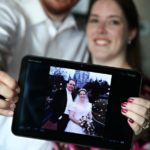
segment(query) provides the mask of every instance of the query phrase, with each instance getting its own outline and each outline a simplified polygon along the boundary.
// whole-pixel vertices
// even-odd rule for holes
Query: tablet
[[[139,96],[141,81],[141,74],[133,70],[94,65],[61,60],[32,56],[25,56],[22,61],[21,69],[18,83],[21,89],[21,90],[14,114],[12,126],[12,131],[15,135],[34,138],[50,140],[89,146],[117,149],[124,149],[126,150],[131,148],[131,144],[133,133],[127,122],[127,118],[121,114],[121,103],[126,102],[129,97],[135,97]],[[60,122],[64,116],[68,116],[68,122],[63,124],[60,127]],[[82,105],[77,99],[81,100],[81,93],[84,93],[84,97],[86,97],[86,101]],[[65,99],[64,98],[63,92],[70,92],[70,96],[67,95]],[[71,92],[66,91],[69,85],[72,89]],[[63,131],[58,128],[64,126]],[[55,100],[57,96],[59,99]]]

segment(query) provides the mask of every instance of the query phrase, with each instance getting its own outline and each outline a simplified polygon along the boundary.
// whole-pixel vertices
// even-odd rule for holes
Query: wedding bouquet
[[[80,120],[81,124],[80,122],[80,125],[85,133],[88,135],[95,135],[95,128],[93,124],[93,121],[89,114],[86,116],[82,116]]]

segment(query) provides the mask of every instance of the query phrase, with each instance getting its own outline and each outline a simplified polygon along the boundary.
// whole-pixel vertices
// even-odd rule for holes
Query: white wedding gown
[[[75,116],[74,116],[77,120],[81,119],[82,116],[87,116],[89,112],[90,114],[91,112],[92,107],[91,103],[86,103],[86,105],[79,105],[79,103],[76,103],[74,102],[69,106],[69,110],[75,112]],[[77,124],[70,120],[67,125],[67,126],[65,130],[65,132],[68,132],[80,134],[85,134],[81,126],[77,125]]]

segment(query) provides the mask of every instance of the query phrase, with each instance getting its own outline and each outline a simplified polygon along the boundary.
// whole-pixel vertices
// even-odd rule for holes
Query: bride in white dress
[[[84,115],[84,117],[88,115],[92,117],[91,110],[92,112],[92,107],[91,102],[90,104],[87,96],[87,92],[86,89],[81,88],[79,91],[79,93],[76,97],[74,101],[74,102],[71,103],[68,109],[69,109],[69,117],[70,121],[69,121],[67,126],[65,130],[65,132],[68,132],[82,134],[86,134],[83,130],[83,128],[81,126],[81,120],[80,120]]]

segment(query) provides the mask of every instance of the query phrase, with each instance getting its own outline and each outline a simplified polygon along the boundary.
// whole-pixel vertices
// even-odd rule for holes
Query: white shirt
[[[67,103],[64,113],[65,114],[69,115],[69,108],[68,110],[69,107],[72,103],[73,101],[72,94],[66,87],[67,95]]]
[[[85,40],[84,32],[78,30],[74,19],[71,15],[67,17],[57,32],[53,24],[49,18],[45,14],[38,0],[27,0],[23,1],[11,0],[4,0],[0,2],[0,64],[2,64],[8,72],[10,74],[17,79],[18,77],[20,65],[22,57],[28,54],[57,58],[78,61],[82,61],[86,62],[88,58],[88,54],[85,48],[86,43]],[[11,132],[11,126],[12,118],[10,117],[8,118],[0,116],[0,150],[48,150],[52,150],[52,143],[47,141],[20,137],[15,136]]]
[[[1,115],[0,120],[0,150],[52,150],[53,144],[52,142],[44,140],[40,140],[36,139],[22,137],[16,136],[11,132],[11,129],[12,117],[9,117],[9,119],[6,117],[2,117]]]
[[[0,62],[3,62],[8,73],[17,79],[18,77],[20,65],[22,57],[28,54],[36,55],[55,58],[62,59],[77,61],[87,62],[88,58],[88,52],[85,47],[86,47],[86,43],[85,34],[83,31],[79,30],[74,19],[72,15],[69,15],[64,21],[59,29],[57,30],[52,22],[45,14],[39,0],[24,0],[20,1],[16,0],[5,0],[5,2],[0,2]],[[16,1],[16,3],[13,2]]]

